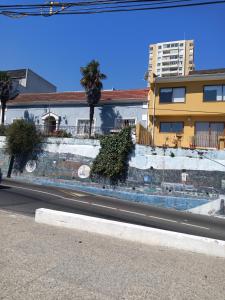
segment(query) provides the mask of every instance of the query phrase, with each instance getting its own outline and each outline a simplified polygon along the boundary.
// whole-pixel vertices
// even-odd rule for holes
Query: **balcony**
[[[220,139],[224,134],[223,132],[219,133],[219,132],[215,134],[208,134],[196,135],[192,137],[191,138],[190,143],[191,147],[196,148],[214,148],[218,149],[220,146]]]
[[[192,136],[185,136],[184,134],[168,133],[160,133],[156,135],[155,140],[155,146],[164,147],[185,148],[195,149],[196,148],[208,149],[209,148],[220,149],[224,149],[225,143],[225,138],[223,133],[219,133],[215,135],[205,134],[200,134]]]

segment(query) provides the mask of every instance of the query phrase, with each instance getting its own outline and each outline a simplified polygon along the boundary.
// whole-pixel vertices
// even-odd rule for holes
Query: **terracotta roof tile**
[[[22,105],[43,104],[47,104],[50,102],[55,104],[72,103],[86,103],[86,97],[85,92],[64,92],[60,93],[45,93],[25,94],[21,94],[12,100],[9,101],[8,104],[10,106],[22,104]],[[133,90],[122,90],[102,91],[102,96],[100,102],[111,102],[118,101],[127,102],[142,101],[147,100],[148,93],[148,89],[137,89]]]

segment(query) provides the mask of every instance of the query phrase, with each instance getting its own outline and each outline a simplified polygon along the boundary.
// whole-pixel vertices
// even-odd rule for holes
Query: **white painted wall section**
[[[146,170],[152,167],[156,169],[183,170],[181,169],[190,170],[215,171],[220,171],[225,172],[225,151],[219,150],[214,150],[204,151],[205,158],[200,158],[196,150],[175,149],[171,148],[167,148],[165,155],[163,155],[163,151],[160,147],[153,151],[152,147],[136,145],[135,151],[131,157],[129,164],[132,167],[139,169]],[[44,150],[53,153],[69,153],[74,155],[78,155],[82,157],[95,158],[99,152],[100,148],[100,142],[97,140],[66,138],[49,138],[44,145]],[[5,147],[5,137],[0,137],[0,149]],[[175,156],[173,157],[169,156],[172,152]],[[156,155],[153,154],[154,151]]]
[[[130,241],[159,246],[194,252],[212,256],[225,257],[225,241],[223,241],[174,232],[141,226],[125,223],[107,220],[98,218],[75,214],[57,211],[42,208],[36,210],[35,217],[35,221],[39,223],[61,227],[85,231],[92,233],[99,234]]]
[[[219,198],[213,201],[211,201],[202,205],[196,207],[189,210],[187,211],[194,213],[203,215],[207,215],[209,216],[216,215],[214,214],[220,210],[220,208],[221,200],[224,199],[225,201],[225,195],[220,195]]]

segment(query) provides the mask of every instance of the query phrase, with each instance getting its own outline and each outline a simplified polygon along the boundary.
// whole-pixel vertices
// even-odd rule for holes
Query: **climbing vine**
[[[128,168],[128,164],[129,156],[134,146],[132,141],[131,132],[131,127],[127,127],[123,129],[118,133],[113,135],[108,135],[101,138],[100,142],[101,148],[99,153],[93,163],[91,171],[91,177],[94,178],[99,177],[109,179],[111,184],[115,184],[119,181],[125,181],[126,179]]]

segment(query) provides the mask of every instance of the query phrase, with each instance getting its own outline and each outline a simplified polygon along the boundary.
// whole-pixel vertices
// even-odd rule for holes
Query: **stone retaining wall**
[[[206,188],[213,187],[218,190],[224,192],[222,185],[222,180],[225,180],[225,165],[225,151],[204,151],[204,155],[208,158],[201,158],[195,150],[171,149],[153,149],[149,147],[136,145],[136,149],[131,156],[127,182],[128,185],[161,185],[161,182],[166,182],[181,183],[181,177],[184,172],[187,174],[187,184],[191,184],[197,187],[202,187]],[[90,166],[93,160],[96,156],[100,148],[99,141],[93,140],[65,139],[57,139],[51,138],[46,142],[43,153],[39,157],[36,166],[32,172],[28,172],[25,168],[23,175],[28,176],[41,176],[54,178],[73,179],[84,181],[88,181],[90,179],[81,179],[78,175],[79,166],[86,165]],[[4,152],[4,138],[0,136],[0,167],[5,175],[7,171],[9,162],[9,158]]]

